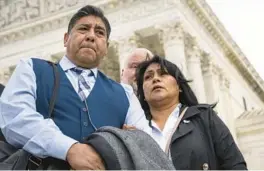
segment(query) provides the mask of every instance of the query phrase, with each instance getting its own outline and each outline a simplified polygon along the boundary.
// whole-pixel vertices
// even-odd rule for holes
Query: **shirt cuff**
[[[66,160],[67,155],[68,151],[71,147],[74,144],[78,142],[78,141],[75,140],[62,134],[57,134],[55,139],[53,143],[50,147],[49,150],[49,156],[59,159],[64,160]]]

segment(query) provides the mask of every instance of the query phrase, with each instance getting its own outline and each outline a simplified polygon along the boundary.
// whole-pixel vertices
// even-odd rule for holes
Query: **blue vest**
[[[88,107],[88,112],[84,102],[82,102],[60,65],[57,65],[60,77],[60,85],[54,109],[54,120],[56,124],[64,134],[78,141],[82,142],[84,138],[88,136],[95,131],[89,119],[89,114],[93,124],[97,128],[104,126],[112,126],[121,128],[124,123],[127,114],[129,103],[124,89],[120,84],[108,78],[102,73],[99,70],[95,84],[90,94],[86,100]],[[44,118],[48,118],[48,110],[54,84],[54,76],[52,66],[46,61],[33,58],[33,69],[36,76],[37,94],[36,107],[38,112],[44,116]]]

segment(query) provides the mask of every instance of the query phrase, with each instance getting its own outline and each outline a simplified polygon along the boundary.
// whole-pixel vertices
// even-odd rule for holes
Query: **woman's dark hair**
[[[148,103],[145,100],[144,92],[143,90],[144,74],[146,70],[151,64],[155,63],[159,64],[161,68],[161,72],[165,72],[174,77],[176,80],[179,86],[180,90],[182,90],[179,94],[179,100],[182,105],[191,106],[197,105],[198,101],[194,93],[190,87],[188,83],[189,82],[182,73],[178,67],[174,64],[163,58],[156,55],[151,59],[146,61],[145,61],[139,65],[136,73],[137,87],[138,87],[137,94],[138,97],[142,107],[145,112],[147,119],[150,121],[152,118],[149,107]]]

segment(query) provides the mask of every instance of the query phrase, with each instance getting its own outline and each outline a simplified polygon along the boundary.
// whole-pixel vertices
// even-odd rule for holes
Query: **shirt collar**
[[[179,102],[178,104],[173,111],[169,116],[169,117],[174,116],[172,117],[178,118],[180,114],[180,110],[182,106],[181,102],[180,104]],[[152,119],[151,122],[152,124],[155,123]]]
[[[59,63],[61,67],[63,70],[63,71],[67,71],[73,68],[77,67],[76,65],[70,61],[66,55],[64,56],[63,56]],[[92,71],[95,77],[97,77],[98,69],[96,68],[91,68],[93,69],[88,69]],[[84,68],[79,67],[77,68],[80,68],[84,70],[89,70]]]

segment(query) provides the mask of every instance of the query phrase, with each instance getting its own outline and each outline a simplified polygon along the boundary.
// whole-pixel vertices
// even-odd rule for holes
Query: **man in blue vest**
[[[71,19],[68,26],[68,30],[64,37],[64,45],[66,48],[66,53],[57,66],[60,78],[60,85],[54,110],[54,119],[48,118],[48,110],[54,84],[54,79],[52,67],[45,61],[38,58],[32,58],[23,60],[19,63],[7,84],[0,100],[0,125],[7,142],[16,147],[21,148],[39,157],[52,157],[67,161],[73,169],[104,169],[103,163],[100,157],[91,146],[82,143],[84,138],[88,136],[98,128],[104,126],[111,126],[122,128],[123,124],[131,125],[143,130],[149,128],[143,111],[131,87],[126,85],[122,85],[113,81],[100,72],[97,68],[103,57],[107,54],[108,42],[111,30],[110,24],[100,9],[89,5],[80,9]]]

